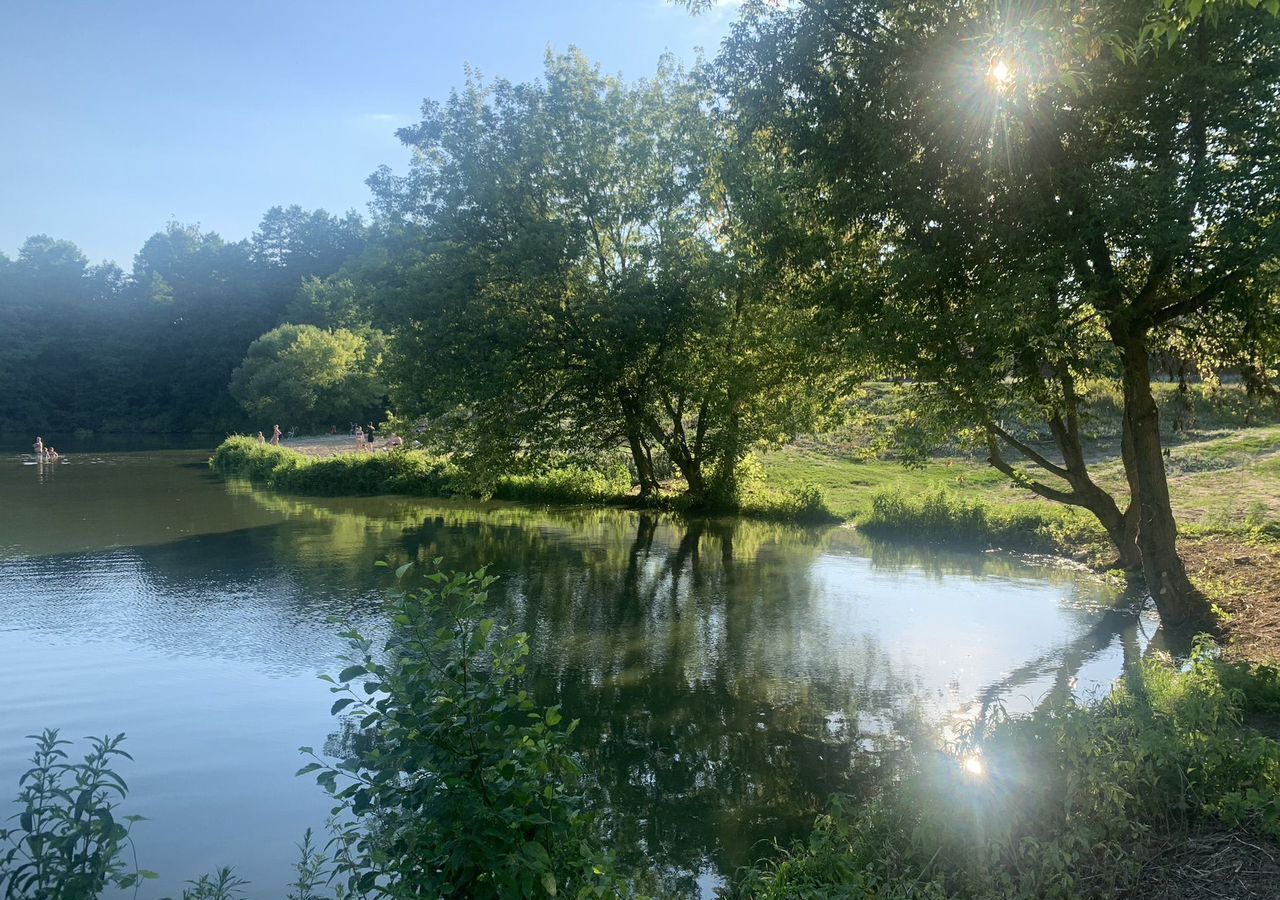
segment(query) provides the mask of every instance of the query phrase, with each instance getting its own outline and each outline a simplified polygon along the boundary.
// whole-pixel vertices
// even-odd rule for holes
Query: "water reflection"
[[[658,868],[667,887],[689,895],[760,854],[762,841],[798,836],[834,790],[859,792],[889,770],[905,739],[925,724],[973,716],[992,703],[1107,684],[1142,648],[1137,612],[1114,592],[1077,572],[996,554],[953,553],[931,547],[869,542],[848,529],[809,530],[733,520],[682,521],[645,513],[379,498],[314,501],[280,497],[214,479],[183,454],[142,454],[72,461],[51,482],[37,483],[18,467],[0,468],[0,488],[18,515],[0,517],[0,585],[10,600],[0,612],[0,651],[14,680],[28,667],[56,657],[59,678],[37,701],[0,700],[0,720],[22,725],[0,735],[0,784],[15,779],[20,736],[44,724],[64,724],[77,734],[109,727],[145,736],[132,752],[165,775],[142,800],[150,819],[181,828],[197,811],[206,827],[187,844],[174,834],[144,836],[160,849],[145,865],[180,877],[232,860],[265,892],[286,881],[290,842],[322,816],[319,793],[284,803],[269,788],[234,805],[217,805],[256,766],[265,784],[290,778],[298,743],[320,744],[332,729],[317,672],[332,670],[342,647],[330,618],[338,616],[376,633],[386,573],[372,564],[445,557],[450,568],[490,567],[500,578],[492,593],[496,616],[531,635],[529,678],[537,697],[582,720],[576,740],[610,805],[616,844]],[[244,836],[245,803],[272,804],[278,844]],[[200,728],[272,742],[228,741],[215,748],[193,738]],[[160,729],[179,713],[193,718],[187,732]],[[197,779],[208,792],[200,807],[186,790]],[[191,687],[211,674],[220,680],[207,694]],[[215,859],[192,859],[211,843],[220,849]]]

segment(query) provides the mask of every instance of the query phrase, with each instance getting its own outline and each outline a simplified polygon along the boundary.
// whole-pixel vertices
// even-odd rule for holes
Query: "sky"
[[[713,55],[735,12],[732,0],[697,18],[663,0],[220,0],[208,4],[179,0],[0,0],[0,251],[12,258],[26,236],[42,233],[76,242],[93,262],[111,258],[127,269],[146,238],[172,220],[212,230],[233,241],[250,235],[265,210],[276,204],[364,212],[370,196],[363,180],[383,163],[402,170],[408,157],[393,132],[415,120],[424,98],[440,99],[462,82],[467,63],[488,77],[528,80],[539,76],[545,52],[576,46],[606,70],[635,78],[650,74],[664,50],[690,62],[698,47]]]

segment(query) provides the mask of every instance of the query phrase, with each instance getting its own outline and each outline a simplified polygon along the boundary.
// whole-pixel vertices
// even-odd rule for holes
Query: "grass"
[[[457,496],[488,497],[532,503],[572,504],[614,502],[625,497],[630,484],[625,469],[596,470],[573,466],[560,466],[538,475],[501,476],[489,489],[480,488],[449,460],[417,450],[341,454],[321,457],[310,456],[288,448],[269,445],[247,436],[234,436],[219,445],[209,463],[214,470],[284,493],[311,496],[361,496],[387,494],[442,498]]]

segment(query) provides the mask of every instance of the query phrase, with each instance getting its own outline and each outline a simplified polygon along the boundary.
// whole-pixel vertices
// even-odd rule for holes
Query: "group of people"
[[[359,424],[354,426],[353,433],[355,437],[357,451],[361,451],[379,449],[374,446],[376,439],[376,428],[371,422],[366,428],[362,428]],[[385,441],[381,449],[397,449],[403,446],[403,439],[397,435],[393,435]]]
[[[33,445],[33,451],[37,461],[43,462],[48,461],[53,461],[61,458],[61,455],[51,446],[46,445],[43,441],[42,437],[37,436]]]
[[[355,437],[356,449],[360,451],[376,449],[397,449],[403,447],[403,439],[397,435],[393,435],[384,442],[381,448],[375,447],[376,437],[376,427],[372,422],[367,425],[353,424],[351,434]],[[284,435],[278,424],[273,427],[273,431],[269,443],[275,446],[279,446]],[[260,430],[257,435],[259,443],[267,443],[269,438]],[[330,431],[331,436],[339,433],[335,424]],[[292,439],[295,435],[296,429],[291,429],[287,436]]]

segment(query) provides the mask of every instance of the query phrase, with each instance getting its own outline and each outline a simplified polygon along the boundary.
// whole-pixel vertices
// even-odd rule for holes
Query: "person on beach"
[[[279,446],[282,436],[282,432],[279,425],[277,424],[273,426],[273,433],[271,441],[273,446]]]
[[[37,437],[33,445],[33,450],[37,459],[43,459],[45,451],[45,449],[42,437],[38,436]]]
[[[261,431],[259,431],[257,436],[259,443],[266,443],[266,439],[264,433]]]
[[[355,428],[356,447],[357,451],[363,451],[365,448],[365,434],[361,426],[357,425]]]

